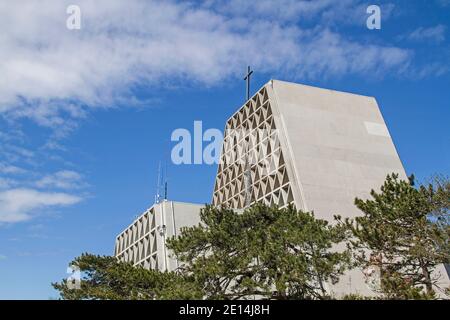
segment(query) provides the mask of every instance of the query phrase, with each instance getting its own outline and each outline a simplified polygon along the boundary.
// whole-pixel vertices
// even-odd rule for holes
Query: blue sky
[[[402,1],[318,0],[313,2],[287,0],[174,2],[142,1],[49,1],[1,2],[0,8],[0,299],[46,299],[58,296],[49,283],[67,276],[66,269],[72,258],[84,252],[112,254],[115,236],[154,201],[159,161],[168,161],[169,199],[205,203],[211,200],[216,167],[208,165],[171,165],[169,154],[175,143],[170,141],[171,132],[179,127],[193,131],[194,120],[202,120],[204,129],[213,128],[223,129],[225,121],[244,101],[245,85],[242,79],[248,64],[255,70],[252,86],[254,91],[272,78],[362,94],[376,97],[407,172],[423,180],[435,173],[450,174],[450,29],[450,0]],[[66,9],[69,4],[78,4],[81,10],[81,30],[66,29]],[[366,7],[377,3],[381,8],[381,30],[368,30]]]

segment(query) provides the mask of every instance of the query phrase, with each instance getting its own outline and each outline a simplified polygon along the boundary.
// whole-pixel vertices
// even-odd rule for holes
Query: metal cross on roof
[[[248,66],[247,73],[245,77],[244,76],[244,80],[246,80],[247,89],[246,94],[246,101],[250,99],[250,78],[253,73],[253,71],[250,66]]]

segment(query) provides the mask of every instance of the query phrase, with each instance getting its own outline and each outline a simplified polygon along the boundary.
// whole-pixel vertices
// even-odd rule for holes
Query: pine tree
[[[355,204],[362,211],[363,215],[354,219],[338,220],[350,230],[352,238],[349,246],[352,250],[358,264],[364,268],[375,264],[381,269],[381,284],[379,290],[388,298],[412,299],[423,298],[434,298],[436,289],[443,291],[446,288],[437,288],[436,284],[438,275],[434,272],[438,264],[449,263],[450,249],[449,243],[450,227],[448,223],[450,191],[448,180],[442,183],[414,188],[414,177],[407,181],[400,180],[396,174],[388,176],[380,192],[371,191],[372,199],[366,200],[356,199]]]
[[[178,238],[169,240],[168,246],[182,262],[180,272],[186,276],[193,276],[197,284],[203,288],[206,298],[219,299],[242,299],[256,297],[271,299],[328,299],[327,283],[336,282],[348,265],[350,256],[347,250],[340,252],[332,250],[333,246],[343,240],[344,234],[342,228],[329,225],[327,221],[316,219],[313,214],[296,210],[293,206],[283,209],[257,204],[241,213],[237,213],[232,210],[207,206],[201,213],[201,225],[184,229]]]
[[[129,300],[178,299],[200,299],[202,294],[192,281],[172,272],[161,272],[154,270],[146,270],[139,266],[135,268],[131,263],[119,262],[116,257],[106,256],[101,256],[89,254],[83,254],[70,263],[81,271],[82,276],[80,288],[72,288],[66,280],[51,285],[60,292],[61,298],[67,300]]]

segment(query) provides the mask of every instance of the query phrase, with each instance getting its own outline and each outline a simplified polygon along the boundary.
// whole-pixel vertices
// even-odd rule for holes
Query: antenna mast
[[[159,203],[163,200],[167,200],[168,194],[167,170],[167,163],[166,161],[163,168],[161,161],[159,162],[158,173],[156,191],[155,199],[155,203]]]
[[[160,190],[161,192],[161,184],[162,176],[161,178],[162,173],[161,166],[161,162],[160,160],[158,168],[157,183],[156,188],[155,203],[160,203],[161,197]]]
[[[165,163],[164,186],[164,200],[167,201],[168,197],[168,175],[167,164],[167,160]]]

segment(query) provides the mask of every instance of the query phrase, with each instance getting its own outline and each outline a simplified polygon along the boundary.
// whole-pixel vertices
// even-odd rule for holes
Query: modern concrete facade
[[[396,173],[403,179],[407,177],[375,98],[275,80],[270,80],[227,121],[222,153],[213,194],[213,204],[239,209],[256,202],[283,207],[291,203],[297,208],[306,211],[313,211],[316,217],[332,222],[335,213],[345,217],[354,217],[361,214],[354,204],[355,197],[368,198],[371,189],[378,189],[384,182],[387,174]],[[329,287],[330,291],[337,295],[348,293],[373,294],[361,270],[352,270],[342,278],[338,284]]]
[[[115,255],[119,260],[127,262],[132,262],[135,266],[139,265],[147,269],[154,269],[164,271],[171,271],[177,268],[178,264],[177,260],[172,257],[165,244],[167,239],[179,234],[181,228],[194,225],[200,223],[200,209],[204,206],[196,204],[170,201],[163,201],[154,205],[140,216],[126,229],[117,236],[115,244]]]
[[[313,210],[318,218],[331,219],[334,214],[340,214],[347,218],[359,214],[353,203],[355,196],[364,198],[368,196],[371,189],[381,186],[388,173],[397,172],[402,179],[407,177],[380,111],[375,98],[280,81],[272,80],[264,86],[228,120],[225,130],[224,144],[213,196],[213,203],[217,205],[222,204],[235,208],[245,207],[245,198],[249,190],[245,185],[245,157],[250,158],[251,188],[251,204],[258,201],[283,206],[292,202],[297,208],[309,211]],[[228,154],[236,154],[234,158]]]

